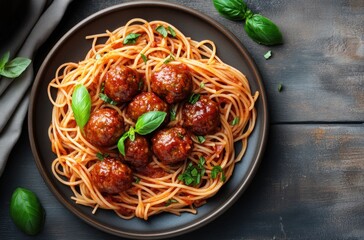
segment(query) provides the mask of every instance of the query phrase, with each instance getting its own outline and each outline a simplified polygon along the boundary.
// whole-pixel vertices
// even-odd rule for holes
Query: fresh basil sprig
[[[31,60],[27,58],[21,57],[14,58],[14,59],[9,61],[10,56],[10,52],[6,52],[0,59],[0,75],[12,79],[17,77],[21,75],[29,65],[31,62]]]
[[[283,43],[283,38],[278,26],[269,19],[265,17],[260,14],[254,14],[246,5],[243,0],[213,0],[213,3],[218,12],[223,16],[231,20],[237,20],[241,21],[245,19],[245,24],[244,28],[249,37],[253,39],[257,43],[265,45],[275,45]]]
[[[35,193],[27,189],[18,187],[13,193],[11,198],[10,209],[10,215],[15,225],[25,233],[29,235],[34,235],[38,233],[42,228],[44,224],[45,218],[45,211]]]
[[[136,123],[135,125],[135,129],[134,127],[130,127],[128,131],[124,133],[122,137],[119,139],[118,144],[118,148],[120,153],[125,156],[125,145],[124,143],[127,138],[131,139],[133,141],[135,138],[135,133],[137,133],[141,135],[146,135],[152,132],[158,128],[163,122],[167,114],[166,112],[158,111],[151,111],[143,114],[138,118]]]
[[[86,87],[81,84],[76,85],[76,86],[72,95],[72,105],[71,105],[77,125],[81,128],[83,128],[89,120],[91,111],[91,97]]]

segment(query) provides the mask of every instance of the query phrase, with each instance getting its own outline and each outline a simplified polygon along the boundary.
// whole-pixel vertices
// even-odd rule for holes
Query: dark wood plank
[[[364,150],[364,129],[362,125],[275,125],[271,128],[268,147],[265,156],[257,173],[248,189],[236,203],[227,212],[211,223],[194,232],[179,237],[176,239],[203,239],[209,233],[211,239],[360,239],[364,238],[364,213],[362,199],[364,199],[364,166],[363,162]],[[11,193],[18,186],[26,187],[33,190],[39,197],[47,213],[46,223],[43,231],[35,239],[118,239],[91,227],[72,214],[60,204],[50,192],[37,171],[29,146],[26,133],[23,133],[22,138],[11,155],[4,174],[0,180],[0,239],[27,239],[25,235],[20,232],[10,220],[8,211]]]

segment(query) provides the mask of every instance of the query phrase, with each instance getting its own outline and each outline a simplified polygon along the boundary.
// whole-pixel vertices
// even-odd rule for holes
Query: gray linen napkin
[[[16,55],[26,38],[41,15],[46,5],[47,0],[39,0],[35,1],[27,0],[15,1],[4,1],[0,2],[1,9],[6,9],[5,16],[2,13],[0,16],[1,21],[0,21],[2,32],[0,38],[0,43],[1,49],[0,54],[3,54],[8,51],[10,52],[10,59],[13,59]],[[2,94],[11,83],[13,80],[8,78],[2,77],[0,80],[0,97]]]
[[[34,79],[33,68],[32,63],[23,74],[10,83],[0,97],[0,177],[2,173],[9,155],[21,132],[24,119],[26,115],[29,99],[30,87]],[[73,0],[54,0],[39,19],[22,46],[17,55],[20,56],[32,59],[35,52],[40,46],[50,35],[61,19],[68,5]]]

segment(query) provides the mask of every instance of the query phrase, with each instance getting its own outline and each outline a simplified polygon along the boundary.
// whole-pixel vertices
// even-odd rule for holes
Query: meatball
[[[128,189],[132,186],[133,178],[132,171],[127,165],[122,163],[118,158],[107,157],[102,161],[96,163],[90,172],[91,176],[91,180],[93,184],[99,191],[103,193],[114,194],[119,193]]]
[[[163,66],[160,70],[153,73],[151,79],[151,87],[152,91],[158,95],[168,103],[171,104],[179,102],[187,98],[190,94],[192,90],[192,76],[189,69],[185,64],[181,64],[175,65],[168,64]]]
[[[142,92],[133,99],[129,104],[126,110],[127,116],[136,122],[138,118],[138,117],[147,112],[154,111],[161,111],[165,112],[169,115],[169,109],[168,104],[158,97],[155,93],[151,92]]]
[[[185,103],[182,109],[183,126],[188,129],[193,133],[197,135],[202,135],[213,134],[218,131],[220,124],[221,124],[218,104],[214,101],[210,99],[206,96],[201,96],[197,102],[193,104],[189,103]]]
[[[168,164],[172,164],[180,162],[187,159],[193,148],[193,143],[190,135],[187,130],[181,127],[173,127],[168,129],[163,129],[157,132],[152,138],[152,148],[153,152],[158,159],[162,162]]]
[[[104,91],[107,96],[117,103],[121,103],[130,101],[133,97],[139,93],[142,88],[142,84],[143,82],[139,75],[137,71],[125,66],[119,65],[110,68],[105,75]]]
[[[90,119],[87,123],[84,128],[84,136],[89,142],[95,146],[102,147],[108,147],[116,144],[119,139],[122,135],[124,131],[124,120],[122,116],[115,110],[110,108],[102,108],[104,109],[99,109],[91,113]]]
[[[133,141],[128,138],[125,142],[125,153],[124,160],[131,166],[135,168],[138,168],[146,166],[150,161],[152,156],[152,153],[148,142],[146,138],[136,134],[135,137],[134,141]]]

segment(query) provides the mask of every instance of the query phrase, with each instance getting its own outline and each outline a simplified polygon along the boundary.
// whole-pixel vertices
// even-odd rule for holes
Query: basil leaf
[[[72,105],[71,105],[77,125],[81,128],[83,128],[89,120],[91,111],[91,97],[86,87],[81,84],[76,85],[76,86],[72,95]]]
[[[158,111],[152,111],[145,113],[139,117],[136,123],[135,128],[135,132],[136,132],[141,135],[145,135],[150,133],[157,129],[162,123],[164,120],[167,114],[166,112]]]
[[[162,35],[163,37],[167,37],[168,33],[165,27],[161,25],[157,27],[156,30],[156,31]]]
[[[7,52],[1,57],[0,62],[0,70],[1,72],[7,62],[9,61],[10,53],[11,52]]]
[[[141,53],[141,56],[145,64],[146,62],[147,64],[148,59],[147,58],[144,54]]]
[[[123,42],[125,44],[135,44],[136,42],[136,41],[141,34],[133,33],[129,33],[131,34],[128,34],[125,38]]]
[[[247,5],[242,1],[244,0],[213,0],[213,3],[218,12],[223,16],[231,20],[242,20],[245,18],[245,14],[247,10]]]
[[[172,27],[170,26],[168,26],[168,32],[174,37],[176,37],[176,33]]]
[[[27,189],[23,188],[17,188],[13,193],[11,198],[10,209],[10,215],[15,225],[25,233],[30,235],[34,235],[38,233],[42,228],[44,224],[45,218],[45,212],[39,200],[35,194],[31,191]]]
[[[21,57],[17,57],[9,62],[6,62],[4,66],[0,70],[0,75],[1,75],[8,78],[15,78],[21,75],[30,64],[31,62],[31,60],[26,58]]]
[[[129,131],[127,132],[125,132],[121,138],[119,140],[117,146],[120,153],[124,156],[125,156],[125,142],[124,144],[125,140],[129,137]]]
[[[271,45],[282,44],[283,42],[283,38],[281,33],[278,27],[269,19],[259,14],[253,14],[252,16],[247,18],[246,21],[244,28],[249,37],[253,39],[255,41],[260,44],[267,45]]]
[[[135,129],[131,126],[128,131],[129,133],[129,139],[132,141],[136,140],[135,139]]]

